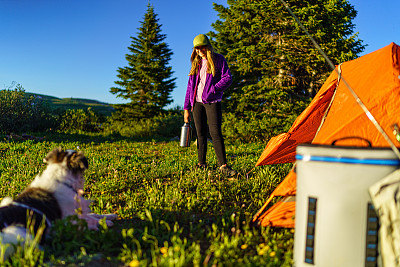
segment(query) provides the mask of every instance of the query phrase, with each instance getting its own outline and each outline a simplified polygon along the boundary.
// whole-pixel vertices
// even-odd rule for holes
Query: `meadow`
[[[197,162],[196,147],[181,148],[178,141],[158,139],[137,141],[127,138],[95,134],[85,135],[51,134],[41,135],[39,140],[9,140],[4,136],[0,136],[0,192],[0,197],[15,196],[24,189],[45,166],[43,159],[48,152],[56,147],[83,151],[88,158],[89,168],[86,172],[85,198],[93,199],[92,210],[97,213],[117,213],[119,217],[114,226],[109,228],[102,223],[99,231],[88,231],[84,223],[74,224],[69,220],[59,221],[53,228],[52,233],[42,248],[27,247],[20,250],[8,261],[0,263],[6,266],[291,266],[293,255],[293,229],[268,228],[250,226],[252,217],[291,168],[290,164],[254,167],[258,158],[265,147],[265,143],[226,144],[228,161],[239,174],[235,179],[228,179],[218,172],[215,154],[209,142],[207,162],[209,167],[206,171],[193,168]]]

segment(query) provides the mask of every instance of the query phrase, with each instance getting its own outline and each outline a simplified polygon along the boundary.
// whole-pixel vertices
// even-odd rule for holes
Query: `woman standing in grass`
[[[232,77],[226,61],[222,55],[215,53],[207,36],[202,33],[194,38],[193,43],[194,48],[191,57],[191,67],[184,105],[184,122],[189,124],[190,116],[190,111],[192,111],[197,135],[198,163],[197,167],[206,168],[207,138],[207,121],[214,148],[219,164],[219,170],[227,176],[232,176],[236,175],[236,171],[232,170],[227,164],[224,141],[221,128],[222,122],[222,110],[221,103],[223,92],[232,84]]]

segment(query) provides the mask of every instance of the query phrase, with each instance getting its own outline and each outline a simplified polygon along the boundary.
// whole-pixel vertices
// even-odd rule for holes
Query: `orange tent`
[[[255,166],[295,162],[296,148],[299,143],[309,143],[331,145],[335,140],[340,140],[338,145],[365,146],[366,142],[358,138],[367,139],[373,147],[389,147],[388,143],[368,117],[343,81],[347,82],[395,145],[400,146],[392,133],[394,124],[400,124],[400,47],[394,43],[354,60],[341,64],[337,71],[332,72],[310,104],[296,120],[288,132],[271,138]],[[282,183],[277,187],[263,206],[253,218],[253,222],[265,226],[294,227],[295,202],[294,197],[296,193],[296,176],[293,169]],[[276,195],[285,197],[266,211],[268,205]]]

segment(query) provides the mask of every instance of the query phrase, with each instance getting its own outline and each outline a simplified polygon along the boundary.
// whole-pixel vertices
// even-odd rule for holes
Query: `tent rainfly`
[[[392,133],[394,124],[400,124],[400,48],[395,42],[376,51],[356,59],[344,63],[339,66],[339,76],[337,71],[333,71],[327,79],[308,107],[300,114],[288,132],[271,138],[255,166],[295,162],[297,144],[306,143],[330,145],[335,141],[337,145],[352,146],[366,146],[365,139],[374,147],[389,147],[388,143],[370,120],[341,79],[342,76],[352,88],[394,144],[400,148],[400,144]],[[266,202],[253,218],[253,223],[264,226],[294,227],[296,184],[295,167],[274,191]],[[275,196],[284,197],[266,211],[266,208]]]

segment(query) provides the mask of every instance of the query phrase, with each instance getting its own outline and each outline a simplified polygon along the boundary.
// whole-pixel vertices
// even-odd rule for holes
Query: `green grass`
[[[230,181],[218,172],[215,155],[210,143],[208,159],[209,170],[197,170],[192,168],[197,162],[196,149],[193,145],[189,148],[180,148],[178,141],[160,141],[136,142],[132,140],[111,138],[99,136],[59,135],[57,136],[45,136],[45,141],[0,142],[0,181],[3,185],[0,190],[0,197],[15,196],[29,184],[37,174],[46,167],[42,160],[49,151],[59,146],[65,149],[83,150],[89,161],[89,168],[86,173],[85,197],[94,200],[92,210],[97,213],[117,213],[119,218],[115,225],[108,229],[104,224],[98,232],[85,230],[85,226],[71,224],[69,220],[60,222],[54,227],[52,235],[44,245],[43,250],[34,250],[18,253],[12,258],[12,266],[38,265],[45,266],[291,266],[293,253],[293,230],[286,229],[251,227],[250,222],[252,217],[287,173],[291,166],[284,165],[257,167],[246,177],[247,173],[252,170],[265,144],[243,144],[235,146],[227,143],[227,154],[229,163],[240,173],[237,180]]]

